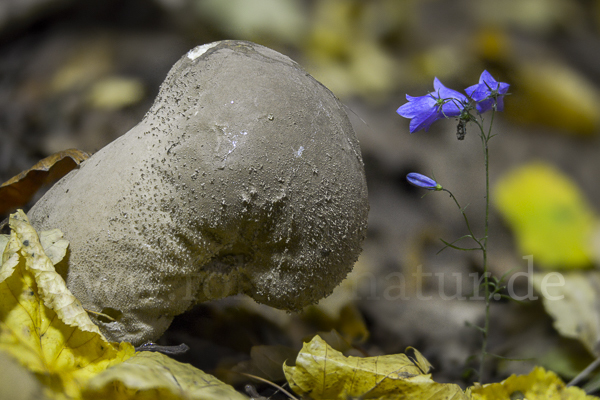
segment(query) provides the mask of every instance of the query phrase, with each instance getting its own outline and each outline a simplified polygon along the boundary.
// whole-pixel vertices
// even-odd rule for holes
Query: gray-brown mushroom
[[[30,221],[38,229],[60,228],[71,244],[66,284],[87,310],[111,315],[115,321],[98,318],[96,322],[109,339],[129,341],[137,345],[160,337],[174,317],[199,302],[244,292],[259,302],[285,310],[297,310],[330,294],[351,269],[358,257],[365,234],[368,210],[367,189],[359,145],[343,106],[334,95],[289,58],[253,42],[221,41],[197,47],[181,58],[169,72],[151,109],[137,126],[105,147],[56,184],[29,212]]]

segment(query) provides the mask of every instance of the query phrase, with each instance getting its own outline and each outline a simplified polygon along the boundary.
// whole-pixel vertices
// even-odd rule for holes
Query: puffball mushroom
[[[221,41],[197,47],[181,58],[169,72],[154,103],[142,121],[131,130],[93,155],[49,190],[28,213],[32,224],[38,229],[60,228],[71,244],[66,283],[87,310],[111,315],[114,321],[100,317],[95,320],[108,339],[138,344],[157,339],[168,327],[174,317],[197,303],[245,292],[257,301],[283,310],[297,310],[326,296],[345,278],[358,257],[366,229],[368,206],[365,176],[359,145],[343,106],[333,94],[288,57],[258,44],[240,41]]]

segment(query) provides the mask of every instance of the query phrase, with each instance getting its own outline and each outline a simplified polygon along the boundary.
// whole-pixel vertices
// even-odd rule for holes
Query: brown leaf
[[[5,214],[17,208],[20,208],[27,204],[38,190],[42,186],[53,182],[61,178],[76,167],[90,156],[88,153],[75,149],[68,149],[54,154],[41,160],[30,169],[19,174],[8,181],[0,185],[0,214]]]
[[[266,379],[272,382],[280,382],[286,380],[282,366],[286,360],[293,360],[298,356],[298,351],[290,347],[279,345],[260,345],[252,347],[250,353],[251,359],[240,362],[232,370],[242,374],[243,381],[247,381],[246,374],[257,376],[261,378]]]

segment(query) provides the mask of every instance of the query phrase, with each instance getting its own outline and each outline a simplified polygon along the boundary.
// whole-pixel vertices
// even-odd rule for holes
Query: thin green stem
[[[446,192],[447,192],[454,201],[463,216],[466,225],[469,232],[470,236],[478,245],[481,250],[483,250],[483,246],[481,242],[476,237],[471,228],[466,214],[464,210],[460,205],[458,201],[454,195],[450,191],[446,189],[441,189]]]
[[[478,376],[479,382],[483,381],[484,375],[486,356],[496,356],[487,352],[488,338],[490,323],[490,312],[492,296],[500,292],[501,288],[498,285],[498,281],[494,280],[493,284],[494,288],[491,290],[490,278],[488,270],[488,254],[487,250],[489,229],[489,217],[490,205],[489,196],[490,192],[489,173],[489,149],[488,145],[489,141],[494,135],[492,135],[492,128],[496,109],[493,107],[489,127],[486,132],[483,126],[483,117],[479,120],[475,117],[464,119],[475,123],[480,128],[480,136],[483,148],[485,169],[485,207],[484,236],[479,240],[473,232],[464,209],[460,205],[455,196],[448,189],[440,189],[447,192],[454,201],[462,214],[469,233],[456,241],[466,237],[472,238],[477,244],[479,248],[465,248],[454,246],[454,242],[450,243],[442,240],[446,246],[461,250],[482,250],[482,267],[484,280],[485,304],[485,319],[483,327],[477,326],[476,328],[482,332],[482,338]]]
[[[485,172],[485,212],[484,233],[482,250],[483,256],[484,292],[485,290],[485,319],[482,334],[483,335],[481,349],[481,354],[479,370],[479,381],[483,380],[485,357],[487,354],[487,348],[490,319],[490,315],[491,295],[489,285],[487,251],[489,223],[489,209],[490,205],[489,196],[490,187],[489,182],[489,148],[488,143],[491,136],[491,129],[495,112],[492,109],[492,116],[487,135],[484,131],[482,125],[477,122],[480,128],[484,154]]]

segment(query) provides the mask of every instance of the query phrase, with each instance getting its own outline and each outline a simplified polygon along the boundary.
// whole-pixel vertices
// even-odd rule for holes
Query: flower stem
[[[481,242],[475,235],[472,230],[467,216],[464,208],[461,207],[457,199],[453,194],[452,192],[444,188],[442,190],[448,193],[451,198],[452,198],[462,214],[467,228],[469,233],[469,237],[476,242],[479,247],[478,249],[484,250],[483,246],[484,246]]]
[[[490,204],[489,197],[490,188],[489,181],[489,150],[488,143],[491,136],[491,129],[495,112],[492,110],[491,120],[487,134],[484,131],[482,126],[478,123],[480,128],[484,154],[485,174],[485,212],[484,233],[482,250],[483,260],[484,287],[485,299],[485,317],[484,326],[482,331],[483,339],[482,337],[481,353],[478,377],[481,383],[483,379],[485,359],[487,352],[488,337],[490,321],[490,315],[491,297],[489,283],[487,257],[487,250],[489,223],[489,208]]]

